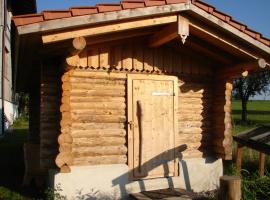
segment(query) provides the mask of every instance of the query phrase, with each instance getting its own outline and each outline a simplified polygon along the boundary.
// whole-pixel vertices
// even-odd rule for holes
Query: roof
[[[182,3],[186,3],[190,2],[194,5],[230,25],[258,41],[269,47],[270,47],[270,39],[264,37],[259,33],[249,28],[245,25],[233,19],[232,17],[217,10],[214,7],[199,0],[190,0],[192,1],[186,0],[124,0],[119,3],[99,4],[95,6],[72,7],[67,10],[46,10],[38,14],[19,15],[13,17],[14,22],[16,26],[20,26],[42,22],[56,19],[69,18],[85,15],[90,15],[94,14],[131,9],[147,7],[173,4]]]

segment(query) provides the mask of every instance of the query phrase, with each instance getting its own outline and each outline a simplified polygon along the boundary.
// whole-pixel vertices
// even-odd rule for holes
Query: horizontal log
[[[83,77],[70,77],[70,80],[68,80],[72,83],[87,83],[107,85],[125,85],[126,83],[126,81],[125,80],[121,80],[107,79],[106,78],[100,79],[91,78]]]
[[[68,72],[70,71],[66,72],[62,75],[61,80],[63,82],[69,82],[70,78],[70,72]]]
[[[44,150],[40,151],[40,159],[44,159],[42,158],[47,159],[55,159],[58,152],[57,150],[53,149],[54,150],[50,149],[42,149]]]
[[[124,145],[126,143],[126,139],[123,137],[100,137],[98,138],[74,138],[73,141],[72,146],[73,148],[80,147],[86,147],[103,146],[115,146]]]
[[[208,128],[212,126],[212,122],[209,118],[209,120],[199,121],[182,121],[178,122],[178,125],[179,129],[184,128],[192,128],[194,127],[197,128],[195,127],[200,128]]]
[[[72,165],[73,161],[73,155],[70,153],[64,152],[60,152],[57,156],[55,161],[56,165],[60,168],[65,165]]]
[[[41,96],[41,102],[51,102],[60,101],[58,96]]]
[[[202,109],[205,107],[201,104],[193,104],[183,103],[179,102],[179,107],[178,105],[179,109],[179,110],[184,109],[196,109],[194,110],[198,109]]]
[[[90,123],[94,122],[99,123],[125,123],[126,121],[126,116],[124,115],[115,116],[113,115],[94,115],[90,116],[78,116],[77,118],[67,119],[69,120],[63,119],[60,122],[61,127],[63,127],[70,124],[75,122],[80,123]]]
[[[102,89],[109,90],[125,90],[125,85],[118,85],[98,84],[82,83],[77,83],[71,84],[67,83],[63,83],[62,85],[62,89],[65,90],[74,90],[78,89],[83,90],[98,90]]]
[[[60,128],[60,127],[59,123],[40,123],[40,128],[43,129],[54,129],[59,130]]]
[[[72,96],[68,99],[70,99],[70,102],[118,102],[122,103],[126,102],[126,99],[123,97],[110,97],[98,96],[90,97],[92,96],[88,97],[79,97],[75,96],[75,97]]]
[[[70,145],[73,141],[73,140],[72,136],[69,134],[60,134],[58,138],[58,142],[61,146],[62,143],[70,143]]]
[[[179,130],[179,134],[199,134],[203,132],[204,130],[201,128],[182,128],[180,129]]]
[[[203,116],[198,114],[199,115],[183,115],[183,112],[182,114],[178,114],[178,122],[185,121],[201,121],[205,118]]]
[[[76,110],[71,110],[71,116],[74,116],[75,119],[75,116],[83,116],[100,115],[125,115],[126,113],[125,109],[123,108],[121,109],[92,109]]]
[[[64,96],[74,96],[83,97],[96,96],[113,97],[124,97],[126,96],[126,92],[123,90],[107,90],[102,89],[98,90],[79,90],[65,91],[61,94]]]
[[[45,138],[48,138],[53,139],[58,138],[56,137],[60,134],[59,130],[50,131],[44,130],[40,130],[40,136],[41,140]]]
[[[69,143],[61,143],[61,145],[59,147],[59,152],[72,152],[72,145]]]
[[[117,73],[101,72],[90,72],[77,70],[74,70],[70,71],[69,75],[73,77],[80,77],[97,78],[95,79],[102,78],[119,79],[125,79],[123,80],[127,79],[127,74],[123,73]]]
[[[199,105],[203,104],[204,100],[203,102],[202,98],[193,98],[195,97],[191,98],[183,98],[179,97],[178,100],[179,103],[188,104],[199,104]]]
[[[83,109],[124,109],[126,108],[126,104],[124,103],[118,102],[120,103],[116,102],[118,103],[112,102],[97,102],[89,103],[87,104],[83,102],[77,103],[72,103],[71,101],[70,106],[70,107],[72,110]]]
[[[105,130],[108,129],[123,129],[125,128],[125,124],[123,123],[79,123],[75,122],[71,124],[71,130],[84,130],[101,129]]]
[[[90,157],[86,157],[74,158],[73,164],[74,166],[87,165],[93,165],[110,164],[125,164],[127,161],[127,157],[122,155],[123,156],[118,155],[115,155],[111,156],[104,156]]]
[[[97,146],[99,147],[83,147],[73,148],[72,153],[73,157],[76,158],[80,157],[97,156],[101,156],[118,155],[126,155],[127,151],[127,147],[125,146],[105,146],[107,147],[101,146]]]
[[[72,130],[71,133],[70,133],[73,138],[87,138],[104,137],[124,137],[126,134],[126,130],[124,129],[107,129],[105,130],[99,129],[97,130]]]

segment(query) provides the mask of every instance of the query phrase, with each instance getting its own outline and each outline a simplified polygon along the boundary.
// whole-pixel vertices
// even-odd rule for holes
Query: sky
[[[270,6],[270,0],[256,0],[258,1],[250,0],[205,0],[205,2],[210,4],[216,7],[216,9],[232,16],[233,18],[258,32],[262,33],[265,37],[270,38],[270,14],[269,10]],[[90,6],[94,5],[98,3],[103,3],[118,2],[121,0],[37,0],[37,7],[39,12],[43,10],[54,9],[66,9],[70,7],[79,6]],[[265,94],[261,95],[258,95],[251,99],[259,99],[263,100],[265,99],[270,100],[270,94]]]

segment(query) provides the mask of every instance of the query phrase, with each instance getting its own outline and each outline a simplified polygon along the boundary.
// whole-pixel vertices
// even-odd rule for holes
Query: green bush
[[[258,176],[258,172],[259,171],[255,170],[251,172],[245,169],[241,169],[241,183],[242,189],[241,187],[242,196],[242,200],[266,200],[270,199],[270,175],[267,171],[265,176],[261,177]],[[226,168],[225,169],[224,174],[229,175],[235,175],[239,176],[240,174],[233,163],[231,163],[224,167]]]
[[[265,200],[270,199],[270,177],[268,176],[259,177],[256,172],[251,174],[246,170],[245,169],[242,173],[242,199],[245,200]]]
[[[4,187],[0,187],[0,200],[31,200],[30,198],[26,197],[23,196],[19,194]]]

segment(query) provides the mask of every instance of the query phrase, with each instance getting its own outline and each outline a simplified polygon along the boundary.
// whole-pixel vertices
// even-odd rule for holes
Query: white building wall
[[[14,103],[12,87],[13,80],[12,79],[12,57],[11,52],[12,54],[11,43],[11,19],[12,15],[11,12],[7,12],[7,16],[6,17],[7,21],[7,25],[5,28],[6,30],[4,36],[5,44],[5,48],[3,49],[2,41],[3,41],[4,19],[4,7],[3,2],[5,1],[0,1],[0,103],[0,135],[2,135],[2,114],[3,108],[4,110],[5,117],[4,122],[5,120],[5,128],[8,128],[14,121],[18,114],[17,111],[17,105]],[[7,65],[6,72],[3,79],[2,78],[3,70],[2,61],[3,57],[2,56],[2,52],[7,50],[8,54],[8,60],[6,60]],[[2,79],[4,82],[4,94],[2,97],[2,83],[3,85]],[[3,107],[2,101],[4,98],[4,108]]]

